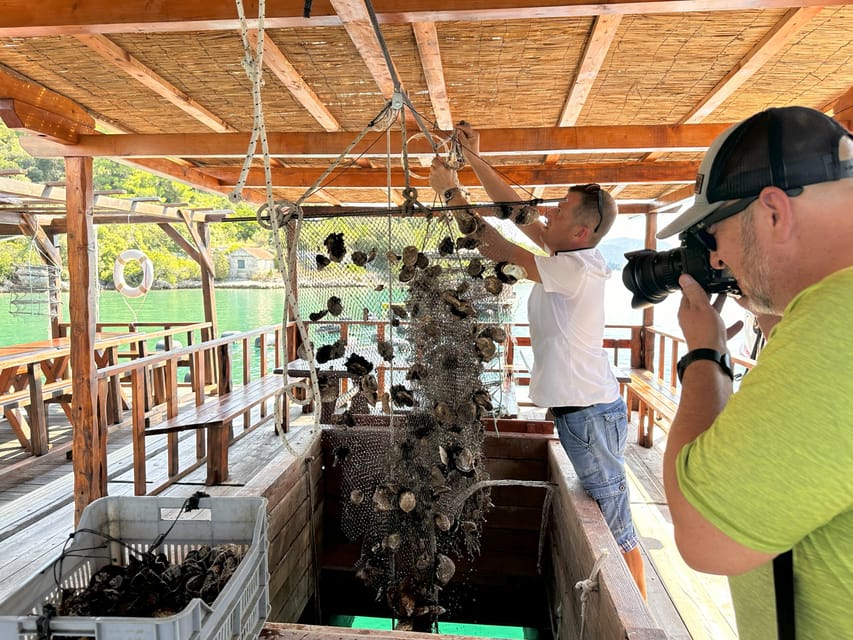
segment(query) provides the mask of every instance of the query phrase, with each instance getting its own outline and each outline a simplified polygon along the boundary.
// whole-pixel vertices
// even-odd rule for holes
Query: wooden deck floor
[[[688,640],[725,640],[738,638],[725,578],[698,574],[685,566],[675,550],[668,510],[663,494],[661,467],[665,433],[659,432],[655,438],[655,448],[648,449],[629,443],[627,453],[633,512],[646,562],[650,611],[673,638]],[[0,600],[40,566],[54,558],[72,530],[73,512],[71,464],[65,455],[70,449],[70,428],[60,426],[65,416],[51,412],[52,423],[58,424],[51,431],[52,448],[48,454],[36,460],[22,451],[5,420],[0,420]],[[224,495],[243,484],[264,461],[273,457],[283,446],[271,429],[261,428],[234,444],[230,457],[232,481],[207,492]],[[109,441],[109,495],[132,495],[132,462],[129,425],[120,425],[111,431]],[[165,445],[151,438],[149,444],[149,477],[153,483],[165,477]],[[166,492],[170,495],[188,496],[205,485],[203,468]],[[523,409],[523,417],[542,418],[536,409]],[[296,428],[294,438],[298,440],[300,428]],[[307,426],[307,419],[298,421]],[[192,445],[186,448],[191,456]]]

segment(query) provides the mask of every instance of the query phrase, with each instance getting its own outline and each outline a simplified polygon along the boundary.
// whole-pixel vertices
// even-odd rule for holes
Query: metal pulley
[[[272,209],[269,208],[269,203],[266,202],[259,207],[256,213],[256,217],[259,225],[267,229],[280,228],[286,225],[298,211],[299,207],[293,202],[286,200],[278,200],[273,203]]]

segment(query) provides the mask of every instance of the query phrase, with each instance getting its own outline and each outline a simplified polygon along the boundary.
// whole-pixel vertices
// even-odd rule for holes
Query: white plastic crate
[[[83,530],[90,529],[120,540],[138,551],[145,551],[159,535],[171,530],[157,551],[165,553],[171,563],[181,563],[189,551],[203,545],[236,544],[247,550],[236,570],[211,607],[196,597],[178,614],[164,618],[55,616],[49,623],[50,636],[90,637],[99,640],[249,640],[257,638],[269,612],[266,499],[258,497],[214,497],[200,499],[198,510],[179,514],[186,499],[161,497],[105,497],[92,502],[83,512],[76,533],[63,558],[59,586],[55,580],[61,567],[52,561],[0,604],[0,639],[35,640],[39,637],[37,625],[44,603],[58,603],[62,588],[87,586],[91,576],[108,563],[126,566],[130,552],[125,547]]]

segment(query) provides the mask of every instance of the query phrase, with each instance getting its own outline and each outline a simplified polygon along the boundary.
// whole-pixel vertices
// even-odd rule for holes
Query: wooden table
[[[0,405],[6,418],[24,448],[30,450],[35,455],[41,455],[47,452],[49,446],[45,403],[58,400],[70,421],[71,417],[70,401],[71,387],[70,356],[71,348],[70,338],[62,337],[9,346],[0,346]],[[96,334],[94,356],[97,367],[102,367],[115,364],[118,346],[146,339],[144,333],[110,333]],[[111,424],[120,421],[121,411],[121,399],[117,379],[110,382],[107,401],[107,419]]]

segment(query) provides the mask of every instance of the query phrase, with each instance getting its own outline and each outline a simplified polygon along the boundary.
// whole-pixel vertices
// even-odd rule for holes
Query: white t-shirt
[[[611,271],[597,248],[567,252],[562,252],[552,256],[536,256],[535,260],[542,282],[534,285],[528,300],[528,315],[534,359],[531,375],[530,398],[538,407],[579,406],[614,402],[619,396],[618,383],[610,365],[609,357],[602,344],[605,323],[604,314],[605,281],[611,277]]]

